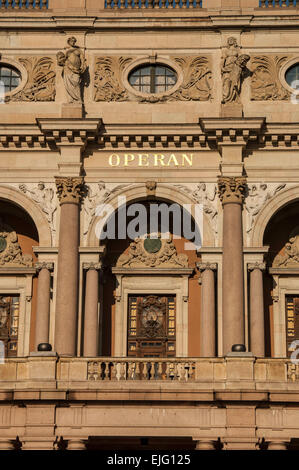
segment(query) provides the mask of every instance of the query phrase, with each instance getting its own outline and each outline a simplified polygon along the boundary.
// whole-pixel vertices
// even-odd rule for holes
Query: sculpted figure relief
[[[230,37],[227,42],[227,46],[223,50],[221,64],[221,68],[223,91],[222,103],[225,104],[234,102],[239,103],[242,82],[245,75],[246,67],[247,62],[250,60],[250,56],[246,54],[239,55],[240,47],[238,46],[235,37]]]
[[[71,37],[66,41],[70,47],[65,52],[57,52],[57,62],[59,66],[63,67],[63,75],[64,83],[69,103],[75,103],[82,104],[82,81],[83,75],[87,68],[86,63],[83,52],[76,44],[77,41],[75,37]]]
[[[299,268],[299,226],[297,226],[291,233],[288,241],[285,245],[281,254],[278,254],[275,258],[273,263],[273,267],[288,267]]]
[[[47,216],[48,221],[52,231],[55,232],[54,215],[57,209],[56,201],[54,199],[54,192],[53,188],[46,188],[44,182],[39,182],[36,188],[30,189],[26,184],[20,184],[19,188],[24,194],[28,193],[35,202],[40,205],[42,210]]]

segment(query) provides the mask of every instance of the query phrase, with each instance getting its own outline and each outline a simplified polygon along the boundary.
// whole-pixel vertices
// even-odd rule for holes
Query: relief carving
[[[85,236],[88,232],[91,224],[94,217],[98,215],[97,208],[100,204],[104,204],[110,196],[121,190],[128,185],[124,184],[119,185],[109,190],[104,182],[100,181],[99,183],[86,185],[87,194],[84,200],[83,210],[85,214],[84,223],[84,234]]]
[[[246,54],[239,55],[240,49],[234,36],[227,39],[227,46],[222,50],[221,67],[222,83],[223,91],[222,102],[223,104],[230,103],[239,103],[242,83],[249,71],[246,66],[248,61],[250,60],[250,56]]]
[[[178,254],[172,240],[171,234],[168,239],[163,239],[159,236],[158,238],[150,238],[149,235],[145,238],[139,238],[130,243],[129,252],[120,256],[117,263],[117,267],[164,267],[188,267],[188,258],[186,254]]]
[[[142,337],[153,338],[160,338],[167,337],[165,331],[164,326],[166,311],[166,304],[157,296],[148,296],[143,299],[142,303],[138,303],[138,314],[140,315],[141,325],[140,331],[138,332],[138,336]]]
[[[46,214],[48,222],[52,232],[56,231],[54,218],[57,208],[56,199],[54,198],[55,194],[53,187],[46,187],[43,182],[39,182],[37,187],[32,187],[25,184],[20,184],[19,188],[24,194],[28,194],[41,208],[44,213]]]
[[[299,226],[297,226],[291,233],[288,241],[285,245],[283,249],[281,254],[278,254],[275,258],[273,262],[273,267],[281,268],[284,267],[290,268],[294,267],[295,268],[299,268]]]
[[[121,77],[124,67],[132,61],[132,58],[128,57],[100,57],[96,60],[94,84],[95,88],[95,93],[94,97],[95,101],[124,101],[128,100],[128,93],[122,83]]]
[[[197,101],[208,101],[211,97],[211,66],[208,58],[195,56],[185,57],[175,57],[174,60],[181,66],[183,74],[183,83],[174,93],[168,94],[143,94],[143,96],[138,96],[128,92],[122,82],[122,73],[126,65],[130,63],[133,59],[132,57],[113,56],[109,57],[100,57],[96,60],[95,73],[95,93],[94,97],[95,101],[134,101],[156,103],[156,102],[175,101],[179,100],[186,101],[196,100]]]
[[[249,234],[253,228],[254,223],[257,216],[263,206],[279,192],[284,188],[285,188],[286,184],[268,184],[262,183],[260,184],[249,184],[247,187],[247,194],[245,207],[247,212],[247,226],[246,230]]]
[[[29,57],[27,58],[18,58],[19,62],[26,68],[28,75],[28,80],[24,88],[16,94],[9,97],[5,100],[14,102],[25,101],[37,102],[40,101],[54,101],[56,93],[55,86],[55,82],[56,74],[53,60],[48,57]]]
[[[219,177],[218,182],[218,193],[222,204],[233,203],[237,203],[242,204],[244,200],[246,188],[246,178],[242,177]]]
[[[57,193],[60,203],[60,204],[67,203],[72,203],[79,204],[84,194],[84,181],[83,177],[55,177],[56,184],[57,188]]]
[[[75,103],[82,104],[82,89],[83,75],[87,69],[86,62],[82,49],[76,45],[77,39],[74,37],[70,37],[67,41],[69,48],[67,48],[65,52],[57,52],[57,62],[59,66],[63,67],[63,77],[65,89],[66,90],[68,103]]]
[[[4,266],[6,265],[22,267],[26,266],[31,268],[33,263],[31,255],[23,255],[21,248],[18,242],[18,237],[15,231],[9,225],[5,224],[0,219],[0,266]]]
[[[288,100],[290,97],[290,92],[285,89],[280,82],[279,77],[279,71],[281,67],[288,58],[288,56],[256,56],[252,58],[253,69],[253,73],[251,81],[251,100],[267,100],[271,101],[280,100]]]

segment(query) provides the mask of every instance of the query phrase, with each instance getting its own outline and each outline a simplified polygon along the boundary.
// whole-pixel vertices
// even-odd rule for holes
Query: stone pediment
[[[128,253],[124,254],[120,256],[116,265],[117,267],[138,268],[142,267],[161,268],[188,268],[188,258],[186,254],[177,254],[177,251],[173,243],[171,235],[165,239],[160,236],[156,238],[151,238],[149,234],[145,237],[135,239],[130,245]]]
[[[0,266],[7,266],[7,265],[15,267],[19,266],[20,267],[31,267],[33,263],[31,255],[23,255],[21,248],[18,242],[18,237],[15,231],[8,225],[0,221]]]

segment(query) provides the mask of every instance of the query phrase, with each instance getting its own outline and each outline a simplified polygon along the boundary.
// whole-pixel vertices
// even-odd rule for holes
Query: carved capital
[[[49,271],[53,271],[54,267],[54,263],[50,262],[37,262],[36,264],[35,262],[35,267],[38,272],[42,270],[43,269],[47,269]]]
[[[244,195],[246,187],[246,178],[242,177],[218,177],[218,193],[221,201],[224,206],[224,204],[233,203],[242,204],[244,200]]]
[[[89,270],[100,270],[101,268],[101,263],[97,262],[98,263],[92,262],[86,262],[84,263],[83,264],[83,269],[88,271]]]
[[[61,205],[65,203],[71,203],[80,204],[82,197],[84,193],[83,187],[84,181],[83,177],[55,177],[55,180],[57,188],[57,194]]]
[[[253,263],[249,263],[248,266],[248,270],[250,271],[254,271],[252,270],[257,269],[263,271],[266,269],[266,263],[264,262],[257,262]]]
[[[197,263],[197,267],[200,272],[202,272],[209,269],[210,270],[214,271],[217,270],[217,263],[212,263],[206,262],[208,263]]]

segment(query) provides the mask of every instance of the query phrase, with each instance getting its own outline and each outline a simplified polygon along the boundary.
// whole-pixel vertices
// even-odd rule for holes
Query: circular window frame
[[[296,94],[297,95],[299,94],[299,90],[297,90],[291,87],[287,82],[285,78],[285,75],[288,69],[297,64],[298,64],[299,67],[299,57],[295,57],[285,62],[281,68],[280,69],[279,74],[278,76],[280,81],[284,88],[292,94]]]
[[[183,73],[180,67],[175,63],[171,60],[167,59],[163,57],[158,57],[153,61],[148,57],[144,57],[134,61],[127,66],[123,71],[122,77],[123,83],[128,92],[136,96],[144,99],[150,101],[152,97],[158,100],[164,98],[173,94],[179,89],[183,82]],[[171,68],[177,75],[177,80],[174,86],[170,89],[166,91],[157,93],[147,93],[141,92],[137,90],[131,85],[129,81],[129,77],[132,71],[137,68],[142,66],[146,67],[148,65],[159,65]]]
[[[18,71],[20,74],[20,83],[17,87],[10,91],[5,93],[5,98],[9,98],[15,95],[21,91],[25,86],[28,80],[28,73],[25,67],[21,64],[9,58],[4,57],[2,56],[0,63],[1,66],[6,66],[11,67]]]

